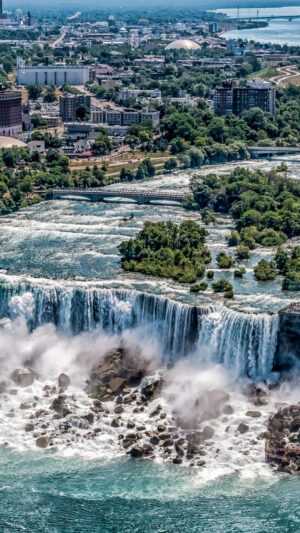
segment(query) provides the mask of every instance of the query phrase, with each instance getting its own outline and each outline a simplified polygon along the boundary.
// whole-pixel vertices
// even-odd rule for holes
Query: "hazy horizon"
[[[7,10],[19,8],[25,10],[31,9],[41,11],[53,11],[53,9],[60,9],[60,11],[70,11],[78,9],[84,11],[100,11],[117,10],[128,11],[134,9],[144,11],[150,11],[153,9],[173,8],[174,9],[200,9],[198,11],[221,8],[233,8],[238,6],[239,8],[256,7],[266,7],[295,6],[300,5],[300,0],[292,0],[288,1],[276,0],[255,1],[243,0],[205,0],[200,3],[196,0],[185,0],[184,4],[179,0],[153,0],[146,7],[144,0],[110,0],[108,2],[96,0],[52,0],[51,3],[39,0],[3,0],[3,9]]]

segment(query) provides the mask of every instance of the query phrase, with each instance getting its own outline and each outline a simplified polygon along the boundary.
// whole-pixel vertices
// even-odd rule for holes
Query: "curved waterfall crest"
[[[67,333],[76,334],[98,328],[112,334],[117,334],[132,328],[140,328],[145,336],[152,337],[158,341],[165,358],[168,362],[191,354],[200,361],[220,363],[233,372],[236,377],[247,376],[254,380],[267,378],[272,372],[278,334],[278,316],[266,314],[250,314],[234,311],[220,304],[206,304],[194,306],[178,302],[164,297],[131,290],[92,288],[31,284],[27,282],[19,283],[1,283],[0,288],[0,318],[6,317],[14,318],[15,313],[12,309],[12,301],[28,292],[32,297],[32,308],[31,315],[27,320],[29,327],[33,329],[47,323],[52,323],[57,327]]]

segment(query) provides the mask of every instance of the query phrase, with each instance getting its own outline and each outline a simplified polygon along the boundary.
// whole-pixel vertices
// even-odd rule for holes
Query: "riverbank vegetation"
[[[210,253],[205,244],[206,230],[193,221],[187,221],[180,224],[176,224],[171,222],[157,222],[159,223],[146,222],[142,231],[134,238],[120,244],[119,248],[122,259],[122,266],[124,270],[131,272],[137,272],[154,276],[170,278],[182,283],[194,283],[203,277],[206,269],[206,265],[210,263],[211,259]]]

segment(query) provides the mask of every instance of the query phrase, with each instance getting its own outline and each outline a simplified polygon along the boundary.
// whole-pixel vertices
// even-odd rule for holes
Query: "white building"
[[[76,65],[52,65],[48,66],[44,65],[36,66],[26,66],[17,64],[17,84],[22,85],[48,85],[59,86],[67,84],[72,85],[83,85],[90,80],[90,70],[88,66]]]

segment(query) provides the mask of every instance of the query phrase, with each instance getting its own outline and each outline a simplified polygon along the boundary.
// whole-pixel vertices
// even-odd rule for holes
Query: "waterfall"
[[[200,360],[224,364],[236,377],[247,376],[254,380],[267,378],[272,371],[275,351],[277,345],[278,317],[266,314],[249,314],[233,311],[221,305],[191,306],[162,297],[130,290],[120,290],[92,288],[69,287],[23,283],[0,283],[0,318],[4,317],[13,318],[10,302],[13,297],[28,293],[32,295],[33,303],[31,316],[28,320],[28,326],[32,329],[47,323],[52,323],[58,328],[69,334],[76,334],[97,329],[116,334],[132,328],[140,328],[145,338],[154,338],[159,342],[165,361],[170,362],[193,353]]]
[[[0,284],[0,317],[6,317],[13,318],[10,303],[12,298],[20,294],[31,293],[33,298],[33,313],[28,323],[30,330],[47,323],[52,323],[58,328],[67,333],[76,334],[86,331],[90,331],[98,328],[109,333],[117,334],[131,328],[138,327],[143,328],[144,335],[158,339],[163,353],[171,360],[189,353],[197,340],[202,315],[209,311],[207,307],[199,308],[173,301],[166,298],[128,290],[119,290],[88,288],[72,288],[57,286],[43,286],[20,283],[15,285],[5,284]]]
[[[272,372],[278,336],[278,315],[270,315],[265,313],[257,314],[249,314],[237,312],[222,306],[217,306],[214,311],[203,317],[199,334],[197,350],[200,358],[222,364],[232,372],[237,378],[245,375],[254,380],[259,379],[267,379]]]

